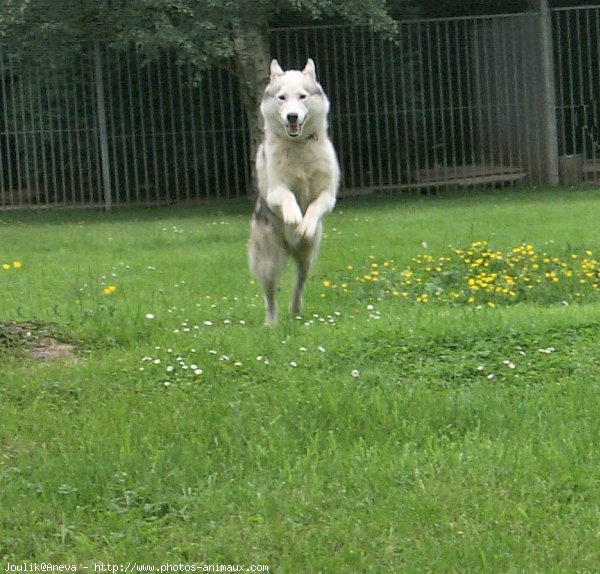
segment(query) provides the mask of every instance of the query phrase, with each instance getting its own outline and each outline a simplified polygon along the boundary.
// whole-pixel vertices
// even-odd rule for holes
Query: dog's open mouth
[[[286,126],[286,130],[288,135],[293,138],[297,137],[301,134],[302,130],[303,124],[302,124],[298,122],[294,123],[287,123]]]

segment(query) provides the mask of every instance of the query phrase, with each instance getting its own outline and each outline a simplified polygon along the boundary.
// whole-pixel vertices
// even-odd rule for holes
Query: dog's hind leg
[[[290,305],[290,311],[293,315],[297,315],[301,313],[304,304],[303,295],[304,287],[310,268],[310,261],[307,261],[304,257],[295,256],[294,258],[296,266],[296,277],[291,304]]]
[[[264,292],[265,306],[265,325],[276,325],[278,316],[276,300],[277,284],[285,265],[288,253],[284,245],[272,232],[268,225],[264,225],[259,222],[253,222],[249,247],[249,262],[251,271],[260,284]]]
[[[296,266],[296,278],[290,308],[290,312],[295,315],[301,314],[304,302],[303,299],[304,288],[310,269],[319,249],[322,233],[322,224],[319,222],[315,236],[310,240],[304,239],[293,252],[293,255]]]

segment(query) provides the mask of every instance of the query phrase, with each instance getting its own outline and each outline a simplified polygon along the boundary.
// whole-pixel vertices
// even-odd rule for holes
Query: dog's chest
[[[328,175],[331,171],[330,161],[327,151],[315,141],[294,143],[284,146],[271,156],[272,162],[273,176],[295,193],[300,203],[303,208],[319,194],[327,184]]]

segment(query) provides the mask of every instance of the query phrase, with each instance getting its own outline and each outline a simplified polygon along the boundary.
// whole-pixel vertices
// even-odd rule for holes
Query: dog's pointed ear
[[[280,76],[284,74],[284,72],[277,60],[278,59],[273,59],[271,62],[270,67],[270,71],[271,77],[272,79],[278,76]]]
[[[303,73],[309,77],[313,79],[316,79],[316,75],[315,64],[312,58],[308,58],[304,70],[303,68]]]

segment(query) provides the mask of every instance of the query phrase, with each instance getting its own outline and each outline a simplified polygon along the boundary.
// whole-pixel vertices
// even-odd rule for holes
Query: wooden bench
[[[394,191],[422,189],[422,190],[437,189],[443,187],[463,187],[482,186],[498,184],[516,184],[526,177],[527,173],[519,167],[513,167],[497,165],[474,164],[467,165],[418,169],[409,174],[411,182],[394,185],[390,184],[375,186],[369,186],[357,188],[343,188],[339,194],[341,198],[367,195],[379,191]]]
[[[600,183],[600,159],[588,159],[584,160],[583,167],[583,178],[586,183]]]

